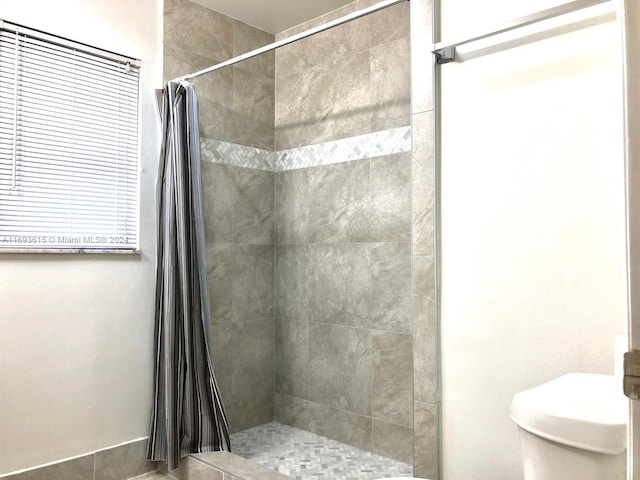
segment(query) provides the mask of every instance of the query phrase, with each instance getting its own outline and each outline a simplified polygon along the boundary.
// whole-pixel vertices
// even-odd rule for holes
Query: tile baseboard
[[[1,480],[38,480],[45,478],[49,480],[126,480],[157,469],[157,463],[146,461],[147,437],[123,444],[95,451],[91,453],[70,459],[22,471],[0,475]]]

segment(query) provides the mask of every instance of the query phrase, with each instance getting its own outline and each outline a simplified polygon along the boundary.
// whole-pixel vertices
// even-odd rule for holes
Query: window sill
[[[31,249],[19,248],[0,248],[0,254],[6,253],[11,254],[105,254],[128,255],[139,255],[142,253],[140,249],[132,249],[128,250],[122,249],[107,249],[109,248],[101,249],[96,248],[86,249],[81,248],[69,249],[57,249],[51,248],[41,249],[35,248]]]

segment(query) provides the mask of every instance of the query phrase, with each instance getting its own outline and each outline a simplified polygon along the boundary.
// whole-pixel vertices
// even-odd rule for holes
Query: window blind
[[[136,60],[0,21],[0,251],[135,251],[138,247],[138,149],[139,67]]]

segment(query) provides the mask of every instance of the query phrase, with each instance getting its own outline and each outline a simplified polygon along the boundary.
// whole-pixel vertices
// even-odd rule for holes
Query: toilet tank
[[[622,385],[619,378],[608,375],[569,373],[552,381],[516,394],[513,399],[510,414],[513,421],[521,428],[537,436],[565,445],[594,452],[614,455],[622,453],[626,448],[626,434],[628,414],[628,402],[622,391]]]

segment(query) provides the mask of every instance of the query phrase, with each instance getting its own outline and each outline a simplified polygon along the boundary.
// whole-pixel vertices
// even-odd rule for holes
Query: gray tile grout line
[[[370,382],[371,394],[370,398],[371,406],[371,416],[370,435],[371,449],[374,445],[373,412],[374,408],[373,408],[375,397],[375,351],[372,333],[369,338],[371,353],[371,359]],[[369,317],[373,316],[374,309],[373,290],[373,280],[374,276],[373,271],[373,260],[370,247],[367,251],[369,263],[369,271],[371,283],[369,287]],[[373,208],[372,168],[372,160],[368,158],[369,174],[368,187],[369,193],[368,205],[369,209],[369,215],[371,215]],[[372,235],[371,228],[371,223],[368,224],[369,236],[368,243],[371,244]],[[371,58],[369,58],[369,62],[371,62]]]
[[[271,398],[273,410],[273,418],[275,421],[276,415],[276,404],[275,400],[277,369],[277,357],[276,353],[277,339],[277,276],[277,242],[278,226],[277,203],[278,198],[277,179],[277,174],[273,174],[274,201],[273,210],[273,297],[272,301],[273,321],[273,387],[273,394]],[[274,83],[274,90],[275,88],[275,81]]]
[[[407,428],[413,430],[413,426],[404,425],[386,420],[384,420],[379,417],[374,417],[373,414],[369,415],[348,410],[338,407],[336,407],[324,404],[317,401],[280,392],[274,392],[279,395],[300,400],[331,409],[344,413],[361,417],[369,419],[382,422],[401,427]],[[422,403],[429,403],[427,402],[419,402]],[[291,426],[294,428],[298,428],[300,427],[295,427]],[[309,430],[302,429],[302,430],[309,431]],[[314,431],[309,433],[315,433]],[[374,451],[369,453],[375,453]]]
[[[312,323],[320,325],[333,326],[343,327],[348,328],[360,330],[365,330],[369,332],[373,332],[377,334],[381,333],[386,334],[391,334],[407,336],[412,336],[412,333],[405,333],[391,330],[387,330],[376,328],[372,328],[359,326],[340,324],[335,323],[321,322],[309,320],[310,325]],[[296,320],[290,317],[284,316],[284,317],[292,320]]]

